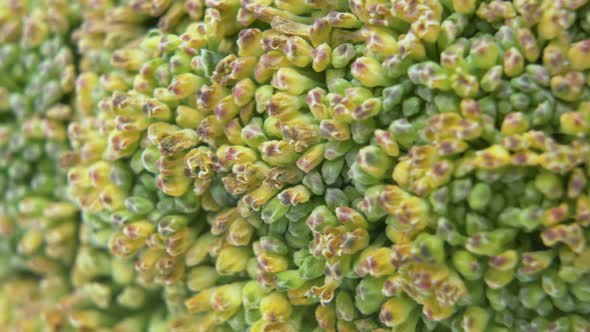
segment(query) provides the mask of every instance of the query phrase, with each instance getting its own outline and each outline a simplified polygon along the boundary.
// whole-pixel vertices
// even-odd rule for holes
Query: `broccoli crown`
[[[479,332],[590,331],[590,233],[590,4],[583,0],[8,0],[0,4],[0,326],[19,331],[176,332],[418,331]]]

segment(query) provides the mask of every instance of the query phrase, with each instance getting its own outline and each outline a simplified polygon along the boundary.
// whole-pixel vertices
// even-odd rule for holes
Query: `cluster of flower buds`
[[[48,295],[26,283],[8,283],[3,293],[26,293],[30,301],[53,302],[60,311],[30,324],[67,325],[79,330],[204,332],[337,331],[458,331],[484,332],[531,331],[584,331],[590,328],[590,228],[590,4],[585,0],[541,1],[410,0],[87,0],[76,2],[44,0],[49,10],[30,9],[26,1],[10,0],[0,8],[0,67],[7,75],[0,78],[0,117],[10,123],[0,129],[0,151],[7,161],[0,162],[0,189],[5,189],[0,212],[1,250],[6,251],[9,269],[0,269],[0,278],[23,269],[44,276],[69,276],[72,284]],[[0,303],[0,321],[20,321],[25,305]],[[70,51],[63,34],[73,29],[79,55]]]
[[[9,277],[19,273],[33,273],[41,277],[63,275],[74,260],[78,223],[77,207],[67,200],[65,174],[58,164],[59,156],[68,150],[66,123],[73,115],[72,107],[62,100],[72,91],[76,73],[73,52],[65,41],[65,35],[76,21],[77,14],[76,6],[65,1],[49,1],[46,7],[30,6],[26,1],[8,1],[0,5],[0,69],[3,73],[0,83],[0,209],[0,238],[2,257],[2,276]]]
[[[67,150],[65,128],[61,122],[50,119],[41,119],[36,117],[13,125],[3,125],[0,129],[0,153],[2,160],[0,179],[3,193],[0,208],[0,236],[3,243],[6,266],[19,270],[26,270],[45,275],[60,271],[72,263],[75,253],[78,222],[77,207],[67,201],[64,173],[59,167],[57,158],[53,157]],[[51,131],[60,132],[55,137],[47,134]]]
[[[26,45],[31,46],[37,46],[46,39],[49,35],[57,35],[66,36],[79,22],[80,10],[78,2],[63,0],[43,0],[31,2],[24,0],[8,0],[0,4],[0,40],[4,43],[21,42]]]
[[[166,32],[172,32],[179,27],[185,26],[192,19],[200,19],[203,14],[203,5],[200,0],[173,1],[167,0],[134,0],[128,1],[112,0],[106,1],[80,0],[78,4],[82,18],[81,23],[71,35],[81,55],[80,64],[82,71],[86,71],[115,74],[116,69],[111,66],[111,60],[112,52],[119,49],[137,47],[139,41],[154,24],[154,19],[157,19],[156,26]]]
[[[115,232],[111,226],[110,220],[103,220],[104,216],[85,214],[81,223],[79,233],[79,241],[75,259],[69,271],[72,289],[57,302],[57,307],[63,315],[62,324],[77,330],[136,332],[143,331],[165,331],[168,323],[168,313],[165,306],[154,305],[161,302],[160,292],[150,279],[138,270],[134,261],[125,257],[119,257],[112,254],[109,250],[109,240],[114,237]]]
[[[65,317],[56,305],[57,302],[70,291],[66,276],[54,274],[46,277],[40,280],[38,279],[27,277],[17,279],[12,277],[3,280],[0,289],[0,323],[5,331],[61,331]]]
[[[0,326],[8,331],[58,331],[66,318],[55,304],[70,292],[68,276],[77,252],[78,208],[67,200],[65,173],[59,166],[59,157],[68,150],[66,123],[73,117],[72,107],[65,100],[72,89],[76,74],[74,54],[66,41],[66,33],[77,23],[77,5],[64,1],[47,1],[43,5],[33,4],[27,1],[4,1],[0,6],[0,70],[3,74],[0,80],[0,203],[0,250],[2,257],[0,272],[0,309]]]
[[[113,256],[136,257],[136,269],[143,280],[163,288],[164,297],[176,317],[170,324],[175,331],[209,330],[294,331],[304,328],[345,331],[437,329],[481,331],[539,328],[539,324],[584,326],[585,301],[574,293],[584,287],[587,227],[590,207],[586,185],[590,122],[586,87],[585,30],[567,30],[549,38],[540,32],[542,10],[575,17],[575,10],[584,4],[535,4],[418,1],[371,4],[360,1],[292,4],[284,1],[207,1],[198,4],[204,15],[193,17],[174,33],[165,29],[148,33],[135,47],[113,50],[110,65],[115,70],[79,77],[78,99],[88,117],[70,125],[70,135],[81,161],[71,169],[70,185],[73,196],[88,213],[99,215],[112,226],[107,246]],[[553,323],[546,318],[553,314],[564,318]]]

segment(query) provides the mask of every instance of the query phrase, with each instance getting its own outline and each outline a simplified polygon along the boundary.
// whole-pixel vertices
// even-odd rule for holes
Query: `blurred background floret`
[[[68,150],[67,123],[74,115],[69,101],[77,74],[75,52],[68,43],[70,30],[79,23],[80,15],[77,3],[57,1],[4,1],[0,6],[0,132],[0,255],[1,313],[0,326],[7,331],[60,331],[66,317],[55,304],[70,292],[69,273],[77,252],[78,209],[67,197],[66,171],[59,166],[59,157]]]

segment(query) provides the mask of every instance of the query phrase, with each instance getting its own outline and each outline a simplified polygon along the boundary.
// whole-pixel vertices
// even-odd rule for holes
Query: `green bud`
[[[533,285],[528,285],[520,288],[519,292],[519,296],[520,302],[525,308],[529,309],[533,309],[537,307],[546,296],[546,294],[541,286],[537,284],[531,284]]]
[[[192,268],[188,273],[186,283],[188,289],[192,291],[196,292],[212,287],[216,282],[219,276],[215,268],[208,266],[200,266]]]
[[[485,183],[477,183],[470,192],[468,196],[468,202],[470,207],[475,210],[480,211],[484,210],[488,204],[491,198],[492,191],[489,185]]]
[[[261,218],[265,223],[270,224],[280,219],[286,214],[289,209],[289,205],[284,205],[279,198],[275,197],[269,201],[263,208],[261,212]]]
[[[453,253],[452,260],[454,266],[461,275],[468,280],[476,280],[482,278],[483,268],[479,262],[478,262],[477,258],[467,251],[460,250]]]
[[[311,280],[321,276],[324,274],[325,264],[325,260],[317,258],[313,256],[309,256],[304,259],[299,267],[299,272],[302,278],[306,280]]]
[[[148,199],[142,197],[134,196],[126,198],[124,204],[128,211],[133,214],[142,215],[146,215],[152,211],[155,208],[153,203]]]
[[[362,314],[367,315],[377,312],[384,301],[385,297],[381,291],[387,278],[364,277],[357,286],[356,289],[355,306]]]
[[[469,332],[485,332],[487,327],[492,316],[490,312],[484,308],[476,306],[469,306],[465,311],[462,316],[461,325],[464,331]]]
[[[585,278],[580,278],[580,279],[570,285],[570,291],[574,296],[574,297],[580,301],[585,302],[586,302],[590,301],[590,281]]]
[[[305,279],[301,277],[298,270],[286,270],[281,272],[277,273],[276,278],[277,286],[281,289],[287,289],[285,290],[295,289],[301,287],[305,283]]]
[[[336,315],[339,320],[343,320],[349,322],[354,320],[356,315],[356,310],[354,306],[354,300],[349,292],[345,290],[342,290],[337,294],[335,302],[336,310]]]
[[[534,183],[536,189],[543,193],[547,197],[552,199],[556,199],[562,196],[563,192],[563,183],[561,177],[551,172],[543,171],[536,176]]]

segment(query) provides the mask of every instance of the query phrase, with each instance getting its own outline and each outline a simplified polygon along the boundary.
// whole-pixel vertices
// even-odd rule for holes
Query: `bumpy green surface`
[[[590,185],[590,5],[584,0],[551,1],[397,0],[161,0],[9,1],[0,5],[0,120],[0,190],[1,298],[22,298],[14,303],[0,301],[0,324],[19,331],[341,331],[458,331],[481,332],[526,331],[588,331],[590,307]],[[25,320],[31,311],[38,320]]]

